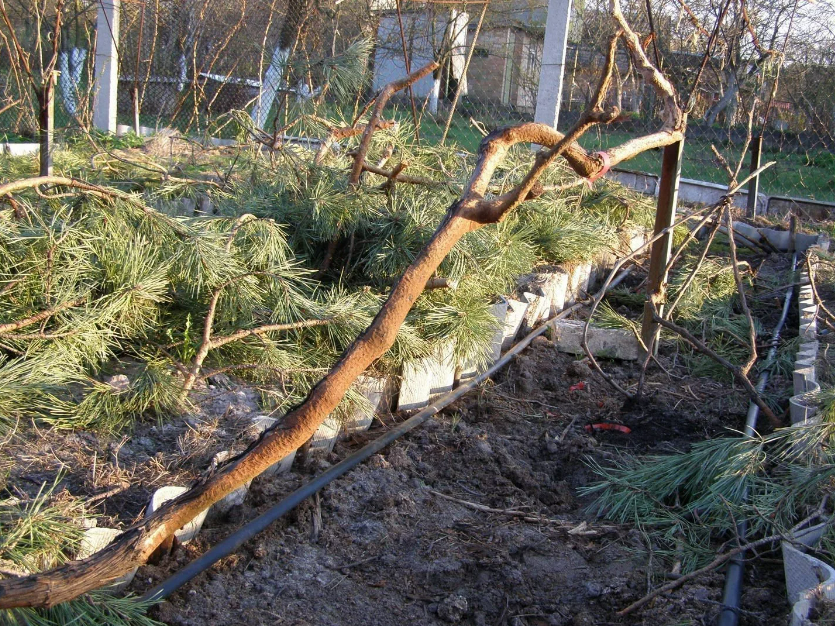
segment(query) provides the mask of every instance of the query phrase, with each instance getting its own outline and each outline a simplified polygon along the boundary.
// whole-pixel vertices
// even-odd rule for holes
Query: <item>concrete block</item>
[[[835,216],[835,203],[799,198],[775,196],[768,197],[767,208],[767,214],[776,215],[785,217],[793,213],[801,216],[801,219],[810,219],[818,221],[823,221],[831,219]]]
[[[329,414],[311,438],[308,453],[314,456],[323,456],[328,454],[332,451],[339,436],[342,426],[342,422],[333,414]]]
[[[815,381],[807,381],[807,385],[812,388],[808,392],[800,395],[793,396],[790,400],[790,418],[793,425],[798,424],[814,423],[817,410],[816,394],[820,387]]]
[[[115,529],[100,527],[94,527],[84,530],[75,559],[80,560],[86,559],[104,548],[115,540],[118,536],[122,534],[122,531]],[[132,581],[138,569],[138,566],[131,571],[105,585],[108,591],[116,592],[120,591],[129,585]]]
[[[814,340],[817,336],[817,327],[816,318],[805,321],[801,320],[800,331],[800,336],[803,341],[810,341]]]
[[[501,348],[503,351],[509,349],[513,344],[516,336],[524,321],[529,305],[528,303],[508,298],[506,301],[508,306],[507,313],[504,323],[503,339]]]
[[[605,176],[606,179],[612,180],[640,193],[653,196],[656,195],[658,176],[646,173],[629,171],[613,168]]]
[[[679,201],[691,203],[697,203],[711,205],[718,203],[727,193],[728,189],[726,185],[691,179],[681,178],[678,193]],[[733,198],[733,205],[743,208],[747,208],[748,194],[747,190],[742,189]],[[757,213],[763,213],[767,207],[767,197],[763,194],[759,194],[757,201]]]
[[[397,406],[398,411],[406,411],[418,409],[428,405],[432,378],[430,367],[428,359],[415,359],[404,363],[403,368]]]
[[[491,306],[491,311],[497,322],[497,328],[494,332],[491,338],[489,360],[490,364],[495,363],[501,356],[502,345],[504,338],[504,324],[507,317],[509,306],[507,301],[503,300],[500,302],[496,303]]]
[[[356,409],[345,422],[343,433],[348,434],[365,431],[371,426],[375,414],[379,412],[388,412],[392,396],[392,386],[388,377],[375,377],[363,375],[359,377],[355,385],[360,392],[368,401],[368,407]]]
[[[250,480],[230,493],[222,499],[214,504],[212,508],[212,513],[219,515],[224,514],[234,507],[242,505],[244,502],[252,481]],[[213,456],[210,467],[213,471],[234,456],[230,451],[221,451]]]
[[[627,232],[627,241],[628,253],[634,253],[646,243],[647,239],[647,234],[643,228],[637,228]]]
[[[786,251],[789,249],[791,238],[791,234],[788,230],[782,231],[771,229],[760,229],[760,232],[765,239],[775,248],[781,251]]]
[[[532,273],[524,275],[517,282],[521,289],[544,298],[549,304],[548,310],[544,313],[548,317],[555,315],[564,309],[570,274],[561,268],[558,268],[554,271]]]
[[[545,296],[534,294],[530,292],[525,292],[522,297],[527,301],[529,305],[524,318],[523,331],[523,335],[531,330],[541,321],[548,318],[548,314],[550,310],[550,299]]]
[[[485,366],[481,367],[477,367],[475,363],[468,361],[460,364],[457,373],[457,378],[461,381],[466,381],[485,371],[501,357],[502,344],[504,337],[504,322],[507,316],[508,308],[508,303],[503,300],[490,306],[490,310],[496,321],[496,329],[493,333],[490,340],[490,346]]]
[[[422,408],[428,405],[431,398],[452,390],[454,383],[456,366],[453,356],[453,342],[447,342],[439,346],[436,353],[427,357],[406,362],[403,367],[403,371],[398,401],[398,410],[412,410]]]
[[[591,352],[595,357],[624,360],[637,360],[640,356],[640,347],[637,339],[631,331],[620,329],[595,328],[591,326],[588,333],[588,345]],[[581,355],[585,353],[582,347],[583,322],[568,320],[555,320],[552,324],[554,332],[553,340],[558,350],[565,353]]]
[[[259,415],[252,418],[249,432],[251,439],[257,439],[267,430],[276,425],[279,421],[278,419],[263,415]],[[270,477],[290,470],[294,461],[296,454],[295,450],[280,461],[274,464],[262,472],[261,476],[266,477]]]
[[[166,502],[175,498],[188,491],[188,487],[178,486],[166,486],[156,490],[152,496],[150,503],[146,510],[146,517],[150,516]],[[200,530],[205,519],[209,509],[207,508],[186,524],[174,533],[179,542],[185,544],[194,538]]]
[[[592,266],[590,262],[586,262],[578,265],[573,268],[570,273],[568,287],[566,292],[565,305],[571,305],[587,296],[591,276]]]
[[[793,388],[795,394],[804,394],[814,390],[816,379],[816,370],[814,365],[802,366],[797,366],[797,364],[793,374]]]
[[[757,228],[749,224],[742,222],[734,222],[733,229],[742,237],[736,238],[740,243],[745,244],[746,240],[757,243],[765,240],[772,246],[780,251],[788,251],[791,244],[791,235],[790,231],[764,228]],[[801,233],[796,233],[795,240],[795,247],[797,251],[802,252],[806,251],[807,249],[820,243],[821,239],[819,235],[812,235]]]
[[[454,356],[454,342],[448,341],[440,345],[435,355],[431,358],[430,365],[432,373],[432,377],[430,387],[430,399],[443,394],[447,393],[453,389],[455,376],[456,366]]]
[[[789,601],[794,603],[802,599],[806,593],[815,590],[823,583],[835,584],[835,570],[818,559],[806,554],[799,549],[784,541],[782,547],[787,589]]]

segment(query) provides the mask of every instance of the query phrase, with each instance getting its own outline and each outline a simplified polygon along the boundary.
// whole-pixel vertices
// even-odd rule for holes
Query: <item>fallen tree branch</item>
[[[380,167],[364,162],[362,166],[363,171],[367,171],[373,174],[387,178],[388,182],[383,185],[389,185],[394,182],[400,182],[410,184],[430,186],[449,186],[448,182],[435,180],[427,178],[406,175],[402,173],[408,163],[399,163],[400,169],[396,167],[391,170],[386,170]]]
[[[524,521],[544,524],[555,525],[573,530],[582,527],[582,523],[579,524],[575,521],[556,519],[538,515],[533,515],[528,512],[511,509],[498,509],[477,503],[457,498],[432,489],[427,489],[428,492],[438,497],[464,506],[472,509],[487,513],[503,515],[518,518]],[[574,534],[585,534],[583,535],[598,534],[593,530],[587,530],[586,527],[581,531]],[[617,526],[598,526],[598,528],[605,529],[613,529]]]
[[[805,261],[811,289],[816,303],[821,311],[823,311],[827,318],[830,318],[823,321],[831,328],[835,328],[833,324],[835,321],[835,315],[828,310],[818,292],[814,276],[814,271],[811,262],[811,255],[807,253]]]
[[[269,272],[252,272],[234,277],[217,288],[212,295],[206,314],[201,344],[196,352],[184,381],[183,387],[181,391],[181,400],[184,402],[198,379],[204,362],[210,351],[239,340],[252,336],[256,336],[272,332],[276,332],[306,328],[325,325],[333,322],[332,318],[305,320],[296,322],[264,325],[255,328],[239,330],[229,335],[221,336],[214,336],[212,331],[220,297],[228,286],[247,277],[269,275]]]
[[[41,186],[46,185],[64,186],[79,190],[99,198],[110,199],[118,199],[129,203],[137,207],[149,216],[166,222],[178,236],[185,239],[191,237],[188,230],[169,217],[156,211],[147,205],[140,199],[132,194],[71,178],[59,176],[37,176],[39,177],[26,178],[0,185],[0,201],[6,197],[11,201],[14,193],[30,189],[37,189]]]
[[[589,127],[615,119],[618,110],[603,111],[602,104],[611,79],[611,72],[603,76],[591,106],[573,129],[563,136],[547,125],[530,123],[498,130],[484,138],[480,146],[476,166],[462,196],[452,203],[434,234],[400,278],[370,325],[350,346],[322,380],[313,387],[303,403],[289,412],[280,424],[266,432],[260,440],[241,455],[201,479],[190,490],[167,503],[120,535],[113,543],[83,561],[71,562],[52,570],[17,579],[0,581],[0,609],[30,606],[52,606],[102,586],[143,563],[181,527],[216,502],[304,444],[334,409],[357,378],[392,346],[405,317],[446,256],[464,235],[491,223],[502,221],[512,209],[528,198],[546,168],[563,155],[575,171],[585,177],[598,174],[605,168],[603,156],[589,155],[575,142]],[[652,148],[671,144],[682,139],[686,118],[678,107],[673,87],[652,67],[640,47],[640,42],[622,18],[619,0],[610,0],[613,14],[621,20],[627,48],[634,58],[644,59],[642,67],[665,104],[663,129],[608,150],[610,165]],[[493,174],[509,150],[518,143],[534,143],[545,146],[520,184],[505,195],[490,199],[484,198]],[[395,86],[408,84],[406,78],[380,94],[356,156],[350,182],[357,185],[373,127]],[[612,41],[606,66],[612,67],[616,41]],[[420,70],[422,76],[435,69],[433,63]]]
[[[682,576],[654,590],[640,599],[616,613],[621,616],[627,615],[642,607],[661,594],[671,591],[700,576],[716,569],[735,556],[749,550],[776,542],[784,538],[782,534],[775,534],[737,547],[717,557],[706,566]]]
[[[380,127],[380,118],[385,107],[391,97],[397,92],[410,86],[439,67],[438,63],[433,61],[425,66],[413,72],[402,79],[387,84],[377,96],[375,105],[370,117],[363,130],[359,146],[354,157],[354,163],[349,178],[349,185],[355,186],[359,183],[366,157],[370,144],[372,136],[376,129]]]

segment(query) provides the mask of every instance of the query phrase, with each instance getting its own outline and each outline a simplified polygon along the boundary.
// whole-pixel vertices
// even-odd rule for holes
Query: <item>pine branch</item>
[[[11,200],[12,194],[29,189],[36,189],[44,185],[53,185],[70,187],[100,198],[122,200],[136,206],[147,215],[164,222],[181,238],[185,239],[191,236],[188,231],[174,220],[152,209],[134,195],[76,179],[59,176],[39,176],[10,182],[0,186],[0,200],[7,196]]]
[[[395,93],[408,87],[439,67],[437,63],[433,61],[401,79],[387,84],[377,96],[375,105],[369,120],[363,131],[359,146],[354,157],[354,163],[348,181],[350,186],[355,186],[359,184],[360,179],[373,133],[379,127],[381,115],[386,104]]]
[[[323,319],[305,320],[299,322],[278,324],[272,324],[260,326],[252,329],[243,329],[229,335],[212,338],[210,342],[210,350],[215,349],[236,341],[252,336],[257,336],[271,332],[276,332],[309,328],[327,325],[333,322],[334,318],[327,318]]]
[[[622,266],[639,255],[656,241],[665,236],[683,223],[687,222],[694,216],[706,211],[715,212],[716,206],[699,210],[683,218],[677,222],[661,231],[650,238],[628,255],[620,259],[611,270],[598,297],[592,300],[592,305],[583,328],[583,333],[581,339],[581,346],[594,369],[614,388],[628,399],[633,399],[634,395],[622,387],[609,375],[603,370],[589,348],[588,343],[588,331],[592,319],[605,294],[605,290],[615,277]]]
[[[67,309],[79,306],[87,301],[87,297],[83,296],[74,300],[64,302],[60,304],[23,319],[17,321],[4,324],[0,324],[0,334],[6,334],[25,327],[45,320],[58,313]]]

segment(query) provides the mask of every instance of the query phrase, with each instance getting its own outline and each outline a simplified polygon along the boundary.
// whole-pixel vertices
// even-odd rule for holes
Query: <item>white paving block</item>
[[[566,292],[565,305],[570,305],[586,297],[588,292],[592,268],[591,263],[587,262],[578,265],[573,268],[570,275],[568,287]]]
[[[502,346],[502,350],[507,350],[513,345],[515,338],[524,321],[529,305],[528,303],[509,298],[506,301],[508,306],[507,315],[505,319]]]
[[[501,358],[501,353],[504,336],[505,321],[507,317],[509,306],[507,301],[502,301],[491,306],[491,312],[496,319],[498,323],[497,327],[491,338],[489,358],[489,365],[491,365]]]
[[[542,295],[537,295],[529,292],[525,292],[522,297],[526,299],[529,305],[524,318],[524,323],[523,327],[529,330],[534,328],[540,321],[547,319],[551,306],[550,299]]]
[[[447,393],[452,390],[454,383],[456,366],[454,355],[454,343],[450,341],[445,341],[439,348],[430,362],[431,365],[432,377],[430,388],[430,399],[443,394]]]
[[[359,407],[349,416],[344,425],[344,430],[346,434],[365,431],[371,426],[375,414],[384,411],[388,411],[392,393],[389,377],[375,377],[362,375],[355,384],[359,391],[368,401],[368,407]]]
[[[445,342],[438,347],[436,353],[427,357],[406,362],[403,367],[403,371],[398,401],[398,410],[411,410],[423,408],[428,405],[431,398],[451,390],[454,384],[456,366],[453,354],[453,342]]]
[[[82,536],[76,556],[76,560],[82,560],[87,558],[98,552],[114,541],[118,536],[122,534],[120,530],[102,527],[93,527],[85,530]],[[138,569],[134,567],[131,571],[105,585],[108,591],[117,592],[128,586],[132,581]]]
[[[490,346],[484,367],[477,367],[475,363],[468,361],[463,363],[459,366],[458,375],[459,379],[463,381],[470,379],[489,368],[490,366],[501,358],[502,343],[504,338],[504,322],[507,316],[508,308],[508,304],[505,300],[491,305],[490,312],[496,320],[497,325],[490,339]]]
[[[188,487],[178,486],[166,486],[156,490],[152,496],[150,503],[146,510],[146,517],[148,517],[161,507],[164,503],[177,497],[188,491]],[[185,544],[194,538],[200,530],[205,519],[209,509],[207,508],[186,524],[174,533],[179,542]]]
[[[329,414],[311,438],[308,453],[312,455],[327,455],[332,451],[339,436],[342,424],[335,414]]]

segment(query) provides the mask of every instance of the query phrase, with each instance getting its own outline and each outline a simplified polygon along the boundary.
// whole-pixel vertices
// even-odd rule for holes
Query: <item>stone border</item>
[[[813,219],[822,219],[835,215],[835,203],[811,199],[777,195],[770,196],[760,193],[757,198],[757,213],[763,215],[780,215],[785,216],[798,209]],[[680,178],[679,201],[708,204],[716,204],[727,192],[727,187],[716,183],[684,178]],[[659,188],[659,176],[644,172],[613,168],[604,176],[608,179],[619,183],[639,193],[657,197]],[[747,210],[748,193],[747,189],[742,189],[734,197],[734,205]]]
[[[802,341],[796,357],[793,375],[794,395],[790,400],[790,415],[793,427],[819,422],[815,396],[820,387],[816,379],[816,362],[819,346],[816,333],[818,308],[815,301],[808,272],[804,269],[800,274],[798,304],[800,314],[799,331]],[[835,601],[835,569],[788,542],[782,541],[782,550],[788,599],[792,606],[790,617],[790,626],[809,626],[809,617],[817,599],[822,596]],[[796,534],[795,539],[801,544],[808,547],[815,546],[822,536],[826,524],[819,524]]]

